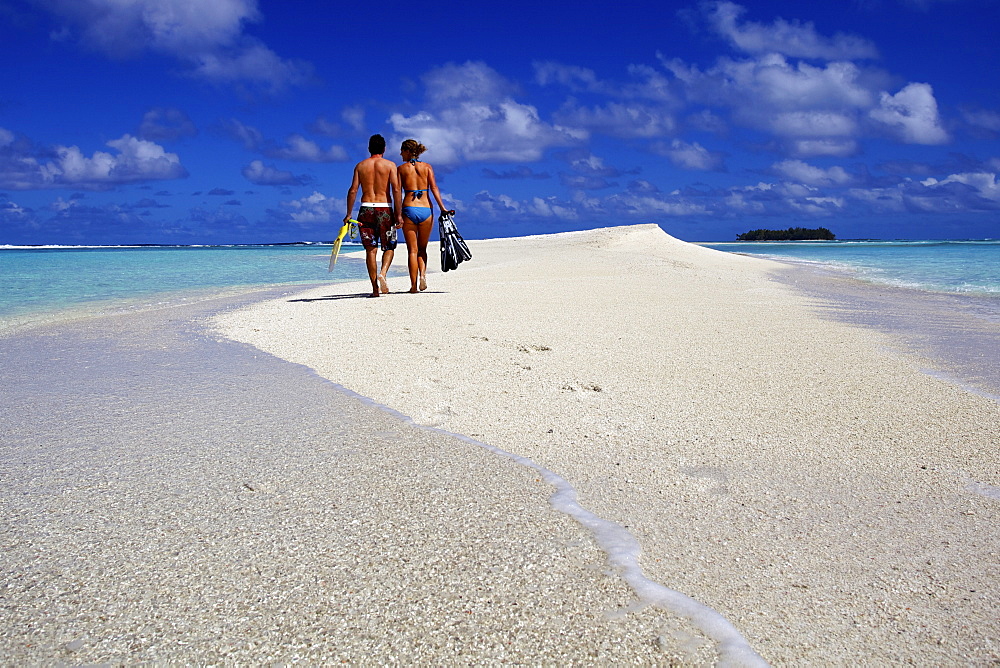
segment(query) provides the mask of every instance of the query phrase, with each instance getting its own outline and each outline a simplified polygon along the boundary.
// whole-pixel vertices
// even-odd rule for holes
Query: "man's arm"
[[[356,165],[353,175],[352,183],[347,194],[347,213],[343,221],[344,223],[348,223],[350,221],[360,183],[359,168]]]
[[[387,195],[391,196],[391,201],[393,202],[396,225],[398,226],[402,224],[402,196],[400,182],[397,171],[396,166],[393,164],[390,174],[389,182],[387,186]]]

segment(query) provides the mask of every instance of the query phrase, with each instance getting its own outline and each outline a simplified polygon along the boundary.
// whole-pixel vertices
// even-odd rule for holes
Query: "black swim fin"
[[[454,211],[442,213],[439,217],[439,230],[441,254],[442,271],[446,272],[457,268],[460,263],[472,259],[472,255],[466,243],[458,231],[453,218]]]

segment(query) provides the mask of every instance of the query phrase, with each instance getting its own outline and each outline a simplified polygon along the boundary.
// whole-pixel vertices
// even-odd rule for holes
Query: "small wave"
[[[1000,487],[990,485],[974,481],[971,481],[966,488],[975,493],[985,497],[1000,501]]]
[[[642,604],[660,608],[688,620],[707,637],[715,641],[721,665],[756,666],[768,666],[767,662],[755,652],[740,632],[720,613],[695,599],[652,580],[645,575],[639,562],[640,547],[637,539],[623,526],[600,517],[582,506],[578,500],[576,491],[568,481],[529,458],[514,454],[464,435],[417,423],[410,417],[327,379],[323,379],[346,394],[390,414],[419,429],[447,435],[479,447],[538,472],[555,490],[549,501],[554,509],[570,516],[591,533],[611,565],[634,591]]]

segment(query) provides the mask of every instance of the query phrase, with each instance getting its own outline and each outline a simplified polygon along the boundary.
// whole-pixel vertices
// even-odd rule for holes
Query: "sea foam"
[[[556,489],[550,498],[550,505],[556,510],[570,516],[591,533],[600,548],[607,556],[609,564],[623,579],[637,595],[640,605],[657,607],[687,620],[705,636],[714,642],[721,666],[765,666],[769,665],[750,645],[740,632],[721,613],[678,591],[669,588],[647,577],[639,562],[641,548],[637,539],[624,527],[619,524],[600,517],[582,506],[572,485],[564,478],[526,457],[514,454],[467,436],[431,426],[422,425],[402,413],[331,381],[327,380],[342,392],[392,415],[419,429],[447,435],[484,449],[537,472]]]

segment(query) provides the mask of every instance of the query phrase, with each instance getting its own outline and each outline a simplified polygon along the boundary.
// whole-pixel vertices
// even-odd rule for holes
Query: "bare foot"
[[[414,294],[418,293],[418,289],[415,287],[411,287],[409,291],[410,294]]]
[[[427,285],[425,277],[421,276],[419,280],[419,291],[423,291],[427,289]]]
[[[380,297],[380,294],[378,290],[377,290],[368,296],[371,298],[375,298]]]
[[[384,276],[378,275],[378,282],[382,293],[385,294],[390,293]]]

